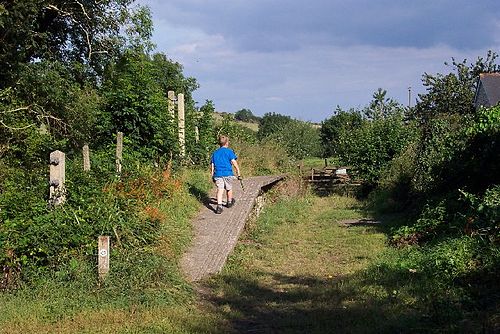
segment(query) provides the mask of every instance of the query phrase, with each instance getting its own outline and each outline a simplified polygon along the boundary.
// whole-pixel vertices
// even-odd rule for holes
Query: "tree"
[[[489,51],[485,59],[478,57],[475,63],[468,65],[466,58],[461,62],[457,62],[453,57],[451,65],[444,63],[448,66],[451,66],[452,72],[445,74],[440,74],[432,75],[425,72],[421,81],[428,91],[424,94],[419,94],[419,100],[414,111],[414,117],[424,124],[430,119],[439,115],[450,114],[466,115],[474,112],[473,102],[479,75],[480,73],[499,72],[500,66],[495,63],[498,56],[495,52]]]
[[[8,87],[15,82],[21,65],[28,63],[47,60],[52,61],[60,61],[72,67],[76,63],[88,66],[91,71],[99,75],[102,71],[104,64],[114,57],[126,41],[120,34],[120,29],[128,23],[129,28],[140,22],[146,22],[144,10],[139,9],[135,13],[143,19],[134,18],[134,14],[128,7],[134,0],[107,0],[99,1],[95,0],[83,1],[74,0],[70,1],[58,0],[28,0],[20,1],[0,0],[0,88]],[[135,33],[140,33],[142,37],[148,36],[148,27],[144,25],[140,28],[136,29]],[[132,29],[128,29],[131,34]]]
[[[413,117],[418,121],[420,136],[416,150],[416,169],[414,173],[414,188],[420,192],[430,191],[440,184],[447,184],[446,180],[449,174],[437,172],[442,166],[446,166],[459,152],[463,151],[468,144],[468,137],[465,132],[474,118],[475,110],[473,104],[479,73],[500,71],[500,66],[495,63],[498,56],[495,52],[488,51],[486,59],[478,57],[475,63],[467,65],[467,59],[457,63],[453,57],[451,65],[453,72],[446,74],[440,74],[432,75],[425,73],[422,80],[427,89],[427,93],[419,95],[419,101],[414,110]]]
[[[255,120],[255,116],[253,114],[251,110],[245,108],[240,110],[235,113],[235,119],[239,121],[246,122],[251,122]]]
[[[398,111],[402,110],[402,106],[397,102],[391,98],[386,97],[387,91],[381,88],[377,88],[379,89],[375,92],[374,92],[372,96],[373,100],[370,102],[369,106],[363,109],[363,113],[366,118],[371,119],[377,119],[384,118]]]
[[[291,116],[287,116],[276,113],[266,113],[260,121],[258,133],[258,139],[262,139],[272,134],[277,133],[283,133],[286,128],[286,126],[292,122]]]
[[[353,109],[348,111],[344,111],[338,106],[335,112],[335,114],[321,123],[320,135],[323,152],[323,156],[326,157],[339,156],[346,144],[348,144],[349,136],[354,130],[360,127],[363,122],[363,118],[359,112]]]

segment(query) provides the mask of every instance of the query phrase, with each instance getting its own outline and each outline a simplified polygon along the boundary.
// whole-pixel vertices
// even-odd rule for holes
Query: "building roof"
[[[479,77],[479,81],[478,90],[482,90],[485,95],[486,93],[487,103],[486,107],[493,106],[500,102],[500,73],[481,73]],[[476,92],[476,103],[478,94]]]

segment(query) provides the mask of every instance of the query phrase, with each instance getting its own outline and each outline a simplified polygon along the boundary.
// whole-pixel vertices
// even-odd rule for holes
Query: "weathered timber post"
[[[175,120],[175,100],[176,102],[175,92],[173,91],[168,91],[167,96],[168,97],[167,104],[168,111],[172,122]]]
[[[122,159],[123,151],[123,134],[122,132],[118,132],[117,135],[116,154],[116,170],[118,174],[121,174],[122,168]]]
[[[109,263],[110,237],[108,236],[99,236],[98,239],[98,271],[99,279],[102,280],[106,277],[109,272]]]
[[[181,94],[178,94],[177,102],[178,106],[178,134],[179,140],[180,154],[181,158],[185,158],[185,117],[184,94],[180,93]]]
[[[58,151],[53,151],[50,155],[50,174],[49,183],[50,187],[49,194],[49,203],[54,206],[60,205],[65,202],[65,153]]]
[[[89,147],[87,144],[83,146],[83,169],[85,172],[89,172],[90,170],[90,158]]]

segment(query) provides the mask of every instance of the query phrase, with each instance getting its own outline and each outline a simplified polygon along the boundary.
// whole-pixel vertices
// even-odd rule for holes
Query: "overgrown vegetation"
[[[194,78],[184,76],[182,65],[169,59],[164,53],[153,53],[151,16],[147,8],[131,6],[134,1],[27,1],[0,1],[0,268],[0,322],[6,332],[53,332],[55,322],[71,333],[73,320],[89,332],[88,323],[115,317],[123,323],[133,314],[129,330],[215,332],[243,314],[275,321],[265,312],[267,297],[283,307],[278,324],[296,328],[295,320],[287,316],[291,307],[317,317],[321,323],[305,322],[309,327],[319,331],[346,324],[341,329],[364,330],[354,319],[365,309],[390,321],[375,328],[392,331],[405,322],[415,329],[444,330],[498,330],[500,247],[500,106],[475,110],[473,100],[479,72],[500,72],[493,52],[471,64],[452,60],[450,74],[424,74],[423,82],[427,89],[414,108],[406,108],[387,97],[384,89],[378,89],[366,109],[346,111],[339,109],[317,129],[313,124],[270,112],[259,118],[246,108],[215,122],[212,100],[198,108],[191,94],[199,86]],[[347,198],[274,198],[279,204],[264,215],[250,235],[249,248],[240,250],[230,269],[215,286],[227,295],[216,301],[237,307],[221,317],[196,308],[194,293],[180,275],[177,261],[191,238],[190,220],[210,186],[206,166],[219,134],[228,135],[239,156],[244,176],[279,173],[290,170],[294,160],[322,156],[353,168],[365,182],[369,206],[377,215],[397,212],[400,216],[381,230],[359,229],[360,234],[351,235],[330,222],[365,215],[361,203]],[[259,252],[262,244],[277,246],[263,256],[266,261],[273,251],[286,251],[291,242],[302,247],[300,263],[292,265],[299,251],[279,263],[280,277],[256,271],[247,278],[245,252]],[[56,149],[66,153],[66,204],[56,208],[48,206],[48,155]],[[96,241],[98,235],[111,235],[113,271],[108,280],[99,284],[95,273]],[[178,142],[178,125],[169,110],[168,90],[184,94],[186,109],[186,153],[183,157]],[[337,266],[337,254],[329,254],[331,244],[341,239],[360,256],[355,268]],[[125,132],[123,174],[116,173],[114,151],[117,131]],[[262,277],[277,284],[257,291],[254,310],[245,309],[245,298],[260,287],[254,282]],[[391,247],[376,260],[369,249],[357,249],[368,233],[373,251],[382,254],[384,232]],[[87,143],[91,150],[91,172],[82,172],[81,148]],[[259,122],[257,132],[234,121]],[[294,271],[319,269],[321,278],[308,272],[290,273]],[[305,209],[312,207],[319,212],[312,219]],[[303,240],[292,239],[299,229],[305,234]],[[109,332],[124,329],[109,324]],[[353,276],[331,280],[338,274]],[[366,315],[366,321],[376,320],[373,315]]]
[[[495,282],[500,272],[500,211],[499,172],[500,106],[475,109],[473,102],[479,74],[485,72],[498,72],[500,68],[496,64],[497,54],[490,51],[485,59],[480,58],[474,63],[452,61],[451,65],[452,72],[448,74],[424,75],[423,80],[428,92],[420,95],[416,106],[410,109],[401,107],[385,98],[385,92],[380,90],[374,94],[374,101],[363,110],[339,111],[323,123],[321,134],[325,155],[337,157],[342,163],[354,166],[361,177],[367,181],[372,191],[370,195],[371,205],[381,213],[404,212],[406,217],[387,231],[390,243],[401,250],[393,261],[385,262],[384,266],[398,266],[398,262],[419,273],[417,283],[409,283],[405,288],[430,290],[422,305],[435,323],[470,319],[470,314],[490,314],[498,311],[499,283]],[[487,325],[498,329],[498,319],[493,319],[494,324]],[[381,272],[379,279],[383,280],[390,272]],[[443,308],[450,314],[444,315],[439,308]]]

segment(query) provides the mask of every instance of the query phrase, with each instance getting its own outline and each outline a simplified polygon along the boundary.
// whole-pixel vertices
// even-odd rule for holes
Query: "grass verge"
[[[177,262],[191,240],[191,220],[198,211],[200,204],[199,197],[211,187],[208,175],[203,171],[191,170],[179,173],[174,177],[154,175],[159,180],[152,180],[152,184],[159,187],[158,182],[168,182],[169,191],[158,200],[150,200],[144,204],[138,217],[146,223],[157,220],[160,238],[151,245],[138,247],[134,249],[119,247],[117,238],[113,238],[114,247],[111,254],[111,273],[103,284],[97,284],[95,257],[76,257],[66,265],[53,270],[48,267],[46,271],[23,269],[23,274],[31,279],[18,289],[10,292],[0,293],[0,333],[211,333],[220,327],[219,319],[202,311],[198,306],[194,291],[181,275]],[[148,197],[156,189],[143,189],[137,197]]]

